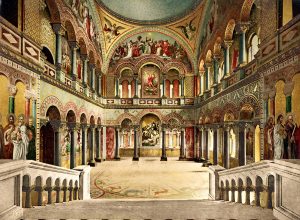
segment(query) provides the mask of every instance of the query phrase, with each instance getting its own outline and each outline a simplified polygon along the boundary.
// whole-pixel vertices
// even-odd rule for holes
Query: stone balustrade
[[[296,160],[277,160],[273,161],[263,161],[227,170],[220,166],[210,166],[210,180],[209,195],[211,199],[228,201],[245,204],[246,205],[253,205],[265,208],[273,208],[274,216],[280,219],[300,219],[300,207],[297,205],[300,197],[300,162]]]
[[[90,184],[89,180],[90,174],[90,166],[81,166],[73,170],[63,168],[35,161],[25,160],[0,160],[0,187],[1,191],[0,208],[0,219],[18,219],[22,217],[23,213],[23,208],[30,208],[34,206],[42,206],[48,204],[58,203],[81,199],[89,199],[89,190]]]

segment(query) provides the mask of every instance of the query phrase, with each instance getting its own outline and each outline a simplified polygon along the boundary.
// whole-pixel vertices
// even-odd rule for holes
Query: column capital
[[[71,50],[75,50],[79,49],[79,43],[78,45],[77,41],[70,41],[68,42],[71,49]]]
[[[275,91],[270,91],[269,94],[269,98],[272,100],[274,100],[276,95],[276,91],[274,90]]]
[[[87,54],[81,54],[80,56],[83,61],[88,61],[89,59]]]
[[[291,96],[294,88],[294,82],[289,82],[285,84],[284,87],[284,92],[285,96]]]
[[[15,85],[10,85],[12,84],[8,85],[8,88],[9,96],[13,96],[13,98],[16,94],[18,89],[17,88]]]
[[[179,76],[180,80],[184,79],[185,77],[185,75],[184,74],[180,74]]]
[[[224,40],[224,46],[227,50],[228,49],[232,46],[233,42],[233,40]]]
[[[205,62],[204,66],[207,68],[213,67],[212,66],[212,62]]]
[[[238,23],[236,27],[237,27],[237,31],[241,34],[242,33],[246,33],[246,32],[249,28],[250,27],[250,23],[248,22],[241,22],[239,23]]]
[[[69,130],[74,131],[76,128],[76,122],[67,122],[67,126]]]
[[[52,23],[52,28],[55,33],[55,34],[64,35],[64,34],[66,30],[64,26],[60,23]]]

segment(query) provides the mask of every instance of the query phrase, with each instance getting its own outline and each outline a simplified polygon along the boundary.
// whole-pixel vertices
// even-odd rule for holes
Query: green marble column
[[[292,97],[293,96],[290,95],[286,96],[286,113],[287,113],[291,112],[292,108]]]
[[[10,96],[9,99],[9,113],[13,113],[14,115],[15,111],[15,97],[14,96]]]

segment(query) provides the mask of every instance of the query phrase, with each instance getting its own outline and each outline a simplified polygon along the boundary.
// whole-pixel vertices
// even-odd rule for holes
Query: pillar
[[[115,138],[116,136],[115,141],[115,153],[114,160],[120,160],[119,151],[120,135],[120,128],[115,128]]]
[[[102,138],[103,147],[102,150],[102,159],[105,160],[106,160],[106,127],[104,126],[102,126],[102,135],[103,133]]]
[[[100,73],[98,77],[98,94],[100,98],[102,95],[102,74]]]
[[[79,48],[77,44],[77,42],[70,42],[70,45],[72,53],[71,68],[72,68],[71,71],[71,75],[72,81],[76,81],[77,77],[77,50]]]
[[[134,85],[135,83],[134,87],[135,91],[134,89],[134,97],[132,98],[138,98],[138,77],[136,77],[138,76],[134,77]]]
[[[60,142],[60,134],[59,129],[60,131],[61,122],[57,120],[51,120],[50,122],[52,129],[53,127],[54,133],[54,165],[59,166],[61,166],[61,159]]]
[[[33,97],[32,102],[32,114],[33,124],[36,129],[36,99],[37,98]]]
[[[30,115],[30,100],[31,96],[30,92],[26,90],[25,93],[25,122],[28,124],[29,119]]]
[[[9,113],[13,113],[14,115],[15,111],[15,96],[17,92],[17,89],[15,85],[10,85],[8,86],[9,96]]]
[[[162,127],[162,152],[161,161],[167,161],[166,150],[165,141],[166,143],[166,136],[165,138],[166,133],[166,129],[163,125]]]
[[[115,81],[115,98],[120,98],[119,91],[119,78],[116,78]]]
[[[268,100],[269,102],[269,96],[268,92],[264,92],[262,95],[263,103],[264,116],[267,121],[269,117],[269,105]]]
[[[213,150],[213,164],[216,165],[218,164],[218,133],[217,129],[214,129],[213,132],[213,145],[214,143]]]
[[[210,130],[206,129],[205,134],[205,159],[208,160],[209,160],[208,153],[208,141],[209,131]]]
[[[235,202],[235,189],[236,191],[235,187],[236,186],[231,186],[231,202]]]
[[[166,95],[166,90],[165,92],[166,88],[166,78],[165,74],[162,74],[163,78],[163,80],[162,87],[163,85],[162,92],[162,98],[167,98]]]
[[[56,51],[55,56],[56,54],[55,60],[57,73],[56,71],[56,79],[60,79],[60,74],[62,62],[62,37],[64,29],[63,28],[61,24],[53,24],[52,26],[56,36]]]
[[[95,71],[95,64],[90,64],[91,74],[91,89],[94,94],[95,90],[95,88],[96,82],[95,84],[96,81],[95,76],[96,78]]]
[[[237,203],[242,203],[242,186],[238,186],[237,190],[238,192]]]
[[[252,187],[248,186],[245,188],[246,196],[245,203],[246,205],[250,205],[250,194],[251,188]]]
[[[239,139],[238,137],[239,141],[238,149],[239,155],[239,166],[247,165],[246,164],[246,158],[245,154],[246,150],[245,133],[245,126],[243,124],[239,124]]]
[[[101,145],[100,147],[101,143],[100,145],[101,141],[100,142],[101,138],[101,127],[98,127],[96,130],[96,139],[95,137],[96,141],[96,159],[95,157],[96,162],[101,162]]]
[[[198,127],[199,132],[198,143],[199,157],[199,161],[201,161],[202,155],[202,129],[201,131]]]
[[[202,151],[202,160],[206,160],[208,158],[204,157],[206,156],[206,152],[205,154],[204,152],[206,148],[205,143],[206,145],[205,137],[206,139],[205,133],[206,133],[203,127],[201,134],[202,133],[201,141]]]
[[[275,100],[276,92],[274,87],[273,90],[269,93],[270,103],[270,107],[269,105],[270,110],[270,114],[275,117],[275,112],[276,114],[275,109]]]
[[[229,136],[230,129],[228,126],[224,131],[223,148],[223,159],[224,167],[227,169],[229,169],[230,165],[229,156],[229,145],[230,141]]]
[[[218,84],[218,80],[219,68],[219,62],[220,58],[217,56],[215,56],[213,60],[214,69],[213,82],[214,86],[216,84]]]
[[[205,84],[204,88],[205,87],[204,91],[210,90],[209,89],[209,81],[208,77],[209,79],[209,74],[207,65],[205,65],[205,82],[204,86]]]
[[[185,160],[186,156],[185,158],[185,137],[184,139],[185,134],[185,130],[183,127],[181,130],[181,136],[180,151],[180,155],[179,160]]]
[[[184,83],[184,76],[180,76],[181,92],[181,97],[184,97],[185,96],[184,91],[185,90]]]
[[[87,86],[87,75],[88,63],[88,59],[87,55],[81,55],[81,57],[83,61],[83,71],[82,75],[83,73],[82,80],[82,84],[85,89]]]
[[[70,152],[70,169],[73,169],[75,166],[75,140],[74,131],[75,127],[75,123],[69,124],[68,126],[70,130],[70,140],[71,138],[70,143],[71,147]]]
[[[82,137],[82,165],[86,165],[86,146],[87,138],[86,125],[82,124],[81,127],[82,135],[81,133]]]
[[[90,150],[89,155],[90,153],[90,160],[88,164],[91,166],[95,166],[95,161],[94,157],[95,159],[94,151],[95,147],[94,146],[94,136],[95,138],[94,129],[95,131],[94,125],[91,125],[90,128],[91,133],[90,138]]]
[[[292,109],[292,94],[294,87],[294,82],[289,82],[285,84],[284,89],[284,93],[286,97],[286,113],[290,113]]]
[[[135,126],[134,129],[134,152],[133,161],[137,161],[139,160],[138,151],[138,136],[137,134],[138,130],[138,126]],[[131,131],[130,134],[131,136]]]
[[[200,94],[202,95],[203,94],[205,90],[204,79],[205,71],[200,71],[199,75],[200,73]]]
[[[230,48],[233,42],[234,41],[224,41],[225,50],[224,51],[225,56],[224,69],[224,77],[228,77],[230,74]]]
[[[246,64],[247,62],[247,57],[246,40],[246,35],[245,37],[246,32],[248,29],[248,24],[240,24],[240,39],[239,56],[239,64],[242,65]]]

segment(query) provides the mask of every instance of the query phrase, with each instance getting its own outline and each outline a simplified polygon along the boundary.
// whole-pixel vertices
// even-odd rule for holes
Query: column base
[[[167,161],[167,157],[161,157],[160,161]]]
[[[179,159],[180,161],[184,161],[187,160],[185,156],[180,156]]]
[[[120,161],[120,157],[114,157],[114,160],[119,161]]]
[[[96,166],[95,161],[90,161],[92,162],[88,162],[88,165],[92,166],[90,167],[95,167]]]
[[[135,161],[139,161],[139,157],[133,157],[133,159],[131,160]]]
[[[95,161],[98,162],[102,162],[102,159],[100,158],[95,158]]]

